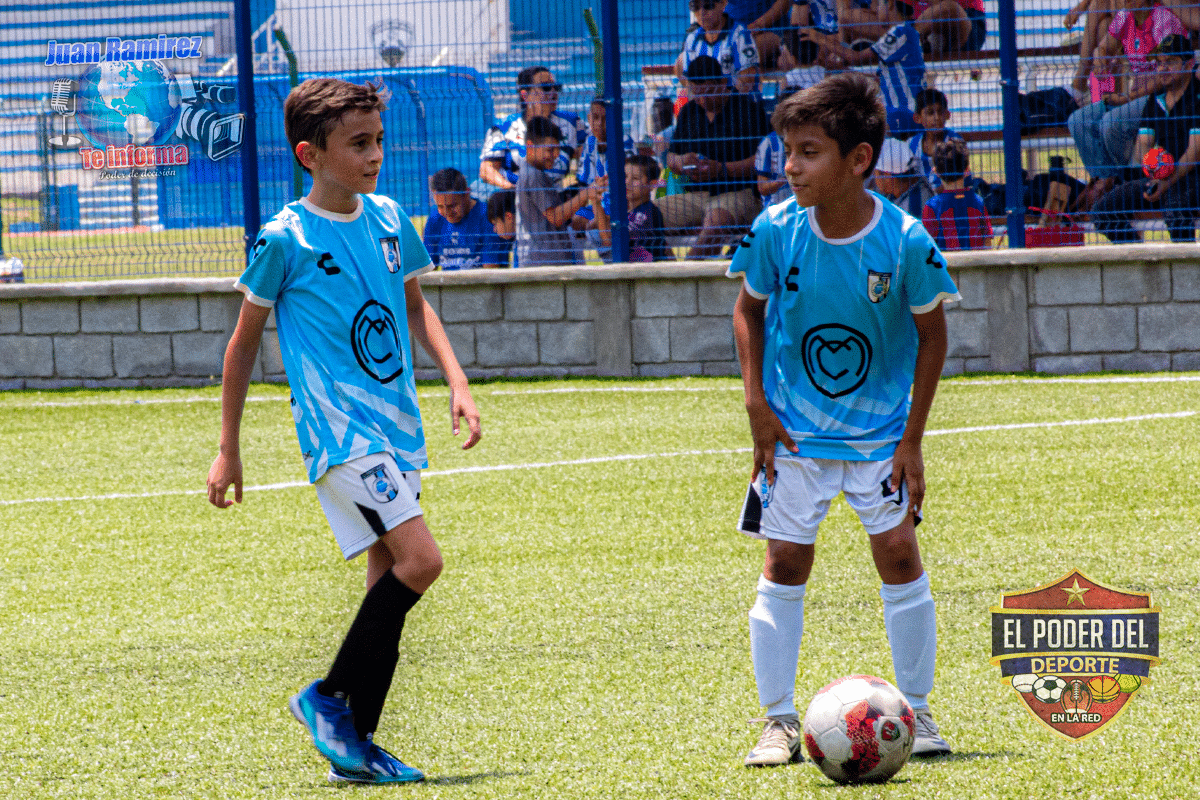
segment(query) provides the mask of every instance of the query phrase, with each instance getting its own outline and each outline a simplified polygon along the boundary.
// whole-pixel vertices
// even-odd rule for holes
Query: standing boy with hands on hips
[[[753,476],[737,527],[752,537],[767,540],[765,563],[750,616],[751,655],[761,704],[767,707],[761,738],[744,760],[747,767],[783,764],[800,758],[800,723],[794,697],[807,582],[812,568],[818,527],[834,498],[842,492],[870,535],[872,557],[881,580],[884,617],[898,687],[916,713],[915,756],[950,753],[930,713],[927,696],[933,687],[936,647],[936,616],[928,575],[923,571],[915,530],[926,488],[921,443],[948,345],[942,302],[960,300],[943,257],[920,222],[865,188],[884,140],[886,112],[877,87],[865,76],[847,71],[781,101],[771,120],[785,143],[785,173],[795,198],[763,210],[733,257],[727,275],[744,279],[732,318],[754,448]]]
[[[377,784],[418,781],[425,776],[372,741],[399,656],[398,647],[406,615],[439,576],[444,562],[419,507],[420,470],[427,467],[425,442],[413,373],[409,333],[424,347],[449,383],[451,423],[455,436],[464,417],[470,433],[462,449],[473,447],[482,437],[478,411],[439,319],[422,294],[417,277],[433,267],[413,224],[395,201],[374,193],[383,159],[381,114],[386,100],[383,88],[323,78],[306,81],[291,91],[284,104],[285,130],[295,158],[313,177],[309,195],[287,206],[263,227],[238,286],[246,296],[224,360],[220,448],[207,479],[209,502],[222,509],[242,500],[243,480],[238,435],[249,381],[267,317],[275,310],[281,353],[292,392],[291,407],[308,475],[345,559],[367,552],[367,593],[326,677],[312,682],[288,702],[293,714],[308,730],[318,751],[330,762],[329,781]],[[225,498],[232,485],[234,502]]]

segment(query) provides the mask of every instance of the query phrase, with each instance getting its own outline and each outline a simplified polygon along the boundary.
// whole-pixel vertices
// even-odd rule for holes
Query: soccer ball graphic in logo
[[[1067,682],[1061,678],[1052,675],[1040,676],[1034,683],[1032,691],[1034,698],[1043,703],[1056,703],[1060,701],[1064,691],[1068,686]]]
[[[1144,156],[1142,164],[1144,174],[1150,179],[1165,179],[1173,173],[1175,168],[1175,161],[1172,155],[1162,147],[1153,147]]]
[[[820,690],[809,704],[803,723],[804,742],[808,754],[826,776],[839,783],[884,782],[901,770],[911,753],[915,732],[914,713],[899,690],[883,679],[867,675],[854,675],[837,679]]]

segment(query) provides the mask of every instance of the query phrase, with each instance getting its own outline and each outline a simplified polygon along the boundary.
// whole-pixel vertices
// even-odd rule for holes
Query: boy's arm
[[[604,247],[612,247],[612,240],[611,220],[603,207],[603,189],[598,187],[594,188],[589,187],[590,203],[593,211],[596,228],[601,242]]]
[[[469,436],[462,449],[468,449],[474,446],[482,437],[479,413],[470,392],[467,379],[459,364],[439,319],[423,295],[419,282],[416,278],[409,278],[404,285],[409,331],[435,362],[450,387],[450,407],[452,431],[455,436],[459,435],[460,419],[465,418],[469,429]]]
[[[227,508],[235,502],[242,503],[243,477],[240,455],[240,426],[250,379],[253,370],[263,331],[271,309],[243,300],[236,328],[227,347],[223,363],[221,424],[219,452],[208,473],[207,484],[209,502],[218,508]],[[234,489],[234,500],[226,500],[225,495],[231,484]]]
[[[798,452],[798,448],[766,399],[762,381],[764,350],[764,325],[766,302],[750,295],[743,284],[735,305],[733,315],[733,329],[744,387],[745,405],[748,415],[754,445],[752,481],[764,470],[768,484],[773,485],[775,478],[774,460],[776,444],[782,442],[790,452]]]
[[[487,183],[498,187],[502,189],[511,189],[515,188],[515,184],[508,180],[502,168],[503,161],[500,159],[485,159],[480,161],[479,179]]]
[[[921,446],[928,417],[942,370],[947,349],[947,332],[943,305],[939,303],[934,309],[926,313],[913,315],[918,335],[918,343],[910,410],[904,433],[893,455],[893,470],[890,479],[890,487],[894,492],[903,480],[908,489],[910,510],[920,511],[925,492],[924,466]]]
[[[589,202],[589,193],[586,189],[579,192],[573,197],[565,202],[547,209],[543,212],[546,219],[552,226],[558,229],[563,229],[570,223],[575,214]]]

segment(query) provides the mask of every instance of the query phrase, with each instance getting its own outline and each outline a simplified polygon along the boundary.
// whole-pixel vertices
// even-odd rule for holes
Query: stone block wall
[[[458,357],[469,376],[645,376],[737,374],[730,314],[740,286],[724,277],[725,262],[680,263],[431,273],[421,278],[424,293],[439,314]],[[1159,245],[952,253],[947,258],[964,300],[947,309],[950,344],[945,373],[1029,371],[1060,374],[1102,370],[1143,371],[1200,369],[1200,245]],[[206,385],[220,382],[224,349],[235,327],[241,300],[230,279],[169,279],[62,284],[0,285],[0,389]],[[260,352],[254,380],[285,380],[272,316]],[[417,377],[438,377],[432,361],[416,347]]]

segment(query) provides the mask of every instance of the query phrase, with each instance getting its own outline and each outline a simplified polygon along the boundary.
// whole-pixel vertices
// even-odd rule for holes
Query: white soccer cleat
[[[931,757],[951,754],[951,749],[949,745],[941,735],[929,709],[915,709],[915,735],[911,757]]]
[[[758,742],[744,759],[745,766],[776,766],[802,760],[800,752],[802,738],[798,718],[763,718],[751,720],[751,723],[761,722],[765,724]]]

